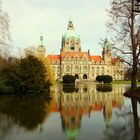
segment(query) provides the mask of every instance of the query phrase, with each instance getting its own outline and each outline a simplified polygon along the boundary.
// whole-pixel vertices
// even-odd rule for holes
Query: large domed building
[[[80,37],[76,32],[74,28],[72,20],[69,20],[67,29],[65,33],[63,34],[62,39],[60,54],[56,55],[48,55],[47,58],[50,63],[51,67],[54,72],[54,76],[56,80],[62,80],[62,77],[67,74],[69,74],[75,76],[76,76],[77,79],[82,80],[95,80],[98,75],[109,75],[113,77],[113,80],[123,80],[124,78],[124,65],[122,61],[118,58],[116,58],[112,57],[112,54],[110,48],[109,43],[107,39],[105,39],[104,44],[103,50],[102,52],[102,56],[98,55],[91,55],[89,49],[87,52],[83,52],[81,48]]]

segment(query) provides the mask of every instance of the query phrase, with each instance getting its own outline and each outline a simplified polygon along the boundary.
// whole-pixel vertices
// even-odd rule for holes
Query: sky
[[[100,40],[108,37],[108,30],[106,27],[106,23],[109,19],[108,14],[105,10],[110,8],[110,0],[3,0],[3,9],[7,11],[9,15],[10,19],[10,29],[12,41],[12,46],[14,46],[14,52],[23,50],[26,48],[33,46],[38,46],[39,40],[39,36],[43,35],[46,48],[46,54],[59,54],[61,46],[61,42],[62,36],[66,31],[69,19],[71,15],[74,26],[76,32],[80,35],[81,45],[82,51],[88,51],[89,48],[91,54],[101,54],[103,48],[99,44]]]

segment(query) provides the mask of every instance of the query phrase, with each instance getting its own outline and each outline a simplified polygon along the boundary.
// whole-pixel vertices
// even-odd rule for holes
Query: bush
[[[2,94],[6,94],[10,93],[11,94],[15,92],[15,88],[16,89],[20,88],[19,81],[20,81],[19,78],[20,80],[19,71],[19,63],[17,62],[20,62],[16,59],[8,59],[6,60],[5,60],[4,64],[5,64],[1,69],[0,76],[1,74],[1,81],[3,81],[3,82],[0,86],[1,92]]]
[[[21,60],[20,65],[20,74],[21,82],[20,80],[21,92],[24,93],[42,93],[46,91],[48,88],[49,90],[49,81],[47,81],[45,80],[46,74],[45,76],[46,72],[46,71],[44,66],[42,62],[35,57],[30,55],[29,56]]]
[[[10,63],[9,67],[5,67],[2,72],[3,76],[4,77],[2,77],[5,82],[5,85],[14,89],[14,93],[24,93],[22,94],[29,93],[45,93],[45,92],[50,90],[50,85],[49,80],[45,80],[46,74],[46,70],[43,64],[39,59],[34,56],[30,55],[28,55],[28,56],[22,59],[16,63]]]
[[[110,83],[112,82],[112,77],[109,75],[100,75],[96,77],[96,80],[97,82]]]
[[[75,76],[71,75],[64,75],[63,78],[63,83],[70,83],[75,84],[75,80],[76,80]]]
[[[0,94],[5,94],[14,93],[14,91],[13,87],[7,86],[6,86],[4,81],[0,81]]]

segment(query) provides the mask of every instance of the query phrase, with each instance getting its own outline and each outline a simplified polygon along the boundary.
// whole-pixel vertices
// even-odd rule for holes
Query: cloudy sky
[[[47,54],[51,53],[54,54],[59,53],[61,45],[61,39],[66,30],[69,18],[71,15],[73,22],[76,31],[80,36],[81,42],[81,46],[83,51],[87,51],[89,49],[92,54],[101,54],[102,49],[99,44],[101,38],[103,39],[108,36],[106,27],[105,25],[108,19],[108,15],[106,11],[110,6],[110,0],[3,0],[3,8],[9,13],[10,19],[10,27],[12,39],[12,45],[21,50],[30,46],[37,46],[38,44],[40,35],[43,35],[45,40],[46,50]]]

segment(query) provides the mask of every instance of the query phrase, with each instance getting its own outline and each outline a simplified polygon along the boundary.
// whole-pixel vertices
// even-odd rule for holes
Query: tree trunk
[[[140,130],[139,125],[139,120],[137,110],[137,100],[135,99],[131,99],[132,107],[133,111],[134,125],[134,140],[139,140],[139,128]]]
[[[132,94],[134,90],[135,91],[137,87],[137,70],[138,72],[137,67],[135,64],[133,67],[131,78],[131,88]]]
[[[133,90],[134,92],[137,87],[137,72],[138,70],[137,65],[138,65],[137,61],[138,63],[137,58],[137,45],[135,40],[135,36],[134,23],[135,18],[134,13],[134,0],[131,0],[132,4],[131,15],[131,27],[130,28],[131,32],[131,36],[132,50],[132,59],[133,63],[132,68],[131,83],[131,90],[132,92],[130,93],[134,93]]]

